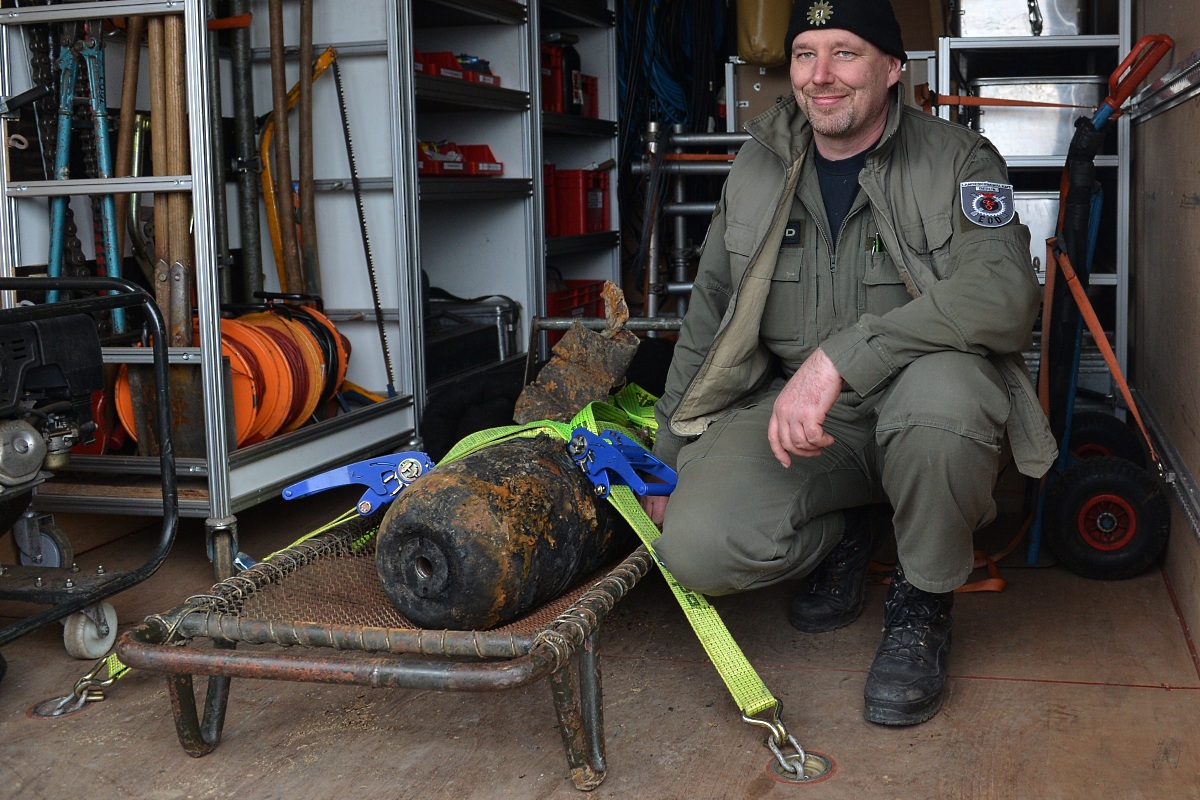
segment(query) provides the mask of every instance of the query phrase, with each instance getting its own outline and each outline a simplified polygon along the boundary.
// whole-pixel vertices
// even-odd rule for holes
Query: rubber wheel
[[[1169,504],[1157,482],[1143,469],[1125,459],[1102,456],[1079,461],[1055,481],[1047,496],[1045,526],[1046,542],[1063,566],[1084,577],[1106,580],[1126,579],[1142,572],[1160,557],[1166,546],[1169,529]]]
[[[18,552],[18,561],[21,565],[57,568],[70,566],[74,560],[73,548],[67,536],[55,525],[47,523],[42,523],[39,529],[39,534],[41,553],[41,560],[35,563],[32,558],[23,552]]]
[[[117,615],[113,605],[102,601],[99,605],[108,627],[108,636],[101,637],[94,622],[84,612],[77,612],[67,617],[64,623],[64,644],[68,654],[77,659],[95,660],[106,656],[112,648],[117,636]]]
[[[1072,421],[1070,441],[1072,454],[1079,460],[1108,456],[1122,458],[1143,469],[1147,466],[1146,447],[1138,432],[1113,415],[1100,411],[1082,411],[1075,413]]]

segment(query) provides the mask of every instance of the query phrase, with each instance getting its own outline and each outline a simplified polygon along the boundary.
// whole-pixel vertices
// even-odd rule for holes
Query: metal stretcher
[[[233,677],[444,691],[489,691],[516,688],[548,677],[572,780],[582,791],[597,787],[606,777],[599,656],[599,626],[607,614],[651,568],[652,557],[641,547],[607,571],[565,595],[503,627],[487,631],[426,630],[414,626],[390,605],[376,575],[374,537],[367,536],[380,522],[382,513],[347,521],[215,585],[209,593],[192,597],[171,611],[153,616],[120,638],[116,654],[127,666],[166,673],[178,737],[187,754],[198,757],[213,751],[219,742]],[[195,675],[210,676],[202,715],[198,710],[193,685]],[[238,644],[277,645],[269,649],[236,650]]]

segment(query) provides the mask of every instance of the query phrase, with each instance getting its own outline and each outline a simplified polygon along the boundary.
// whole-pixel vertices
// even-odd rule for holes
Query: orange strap
[[[975,551],[973,569],[986,567],[989,577],[967,583],[953,590],[957,593],[984,592],[984,591],[999,592],[1006,588],[1007,581],[1001,577],[997,562],[1013,551],[1028,527],[1028,520],[1017,536],[1001,553],[990,555],[980,550]],[[895,564],[876,561],[872,561],[869,566],[869,571],[888,576],[882,580],[884,585],[890,585],[891,577]]]
[[[206,27],[210,31],[234,29],[249,28],[252,20],[252,14],[248,13],[244,13],[239,15],[228,17],[207,20]]]
[[[922,84],[915,87],[914,96],[926,112],[931,112],[934,107],[941,106],[968,106],[973,107],[996,106],[1046,108],[1072,108],[1094,110],[1094,106],[1056,103],[1004,98],[992,98],[972,96],[946,95],[941,95],[929,89],[928,84]]]
[[[1152,459],[1161,469],[1161,460],[1154,447],[1150,436],[1135,403],[1126,380],[1101,324],[1072,266],[1068,254],[1058,251],[1055,259],[1048,263],[1047,281],[1050,282],[1050,264],[1057,264],[1063,275],[1080,311],[1097,345],[1101,351],[1126,404],[1141,432],[1147,444]]]
[[[955,593],[968,593],[989,591],[994,592],[1004,591],[1008,582],[1001,577],[995,558],[1002,558],[1003,556],[994,557],[977,550],[975,554],[974,568],[987,567],[988,577],[965,584],[956,589]]]

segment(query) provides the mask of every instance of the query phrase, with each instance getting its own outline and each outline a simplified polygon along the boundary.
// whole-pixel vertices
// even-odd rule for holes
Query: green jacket
[[[881,315],[867,314],[819,343],[850,387],[864,398],[882,389],[906,365],[922,354],[947,350],[977,353],[992,359],[1008,384],[1013,408],[1006,429],[1017,467],[1026,475],[1040,477],[1057,457],[1057,447],[1020,354],[1029,345],[1042,294],[1029,257],[1029,231],[1016,220],[1001,227],[982,227],[969,220],[961,209],[960,184],[967,181],[1008,182],[1004,160],[987,140],[965,128],[904,106],[895,88],[888,123],[880,143],[868,157],[859,179],[882,241],[913,300]],[[688,309],[663,394],[655,409],[660,428],[654,451],[672,464],[681,446],[705,430],[708,424],[785,372],[759,335],[762,316],[812,132],[792,98],[747,123],[751,138],[735,159],[703,247]]]

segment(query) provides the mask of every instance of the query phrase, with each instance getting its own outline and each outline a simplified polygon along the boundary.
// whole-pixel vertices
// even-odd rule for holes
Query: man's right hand
[[[834,440],[822,427],[828,413],[836,401],[843,386],[843,380],[835,365],[821,349],[817,348],[787,382],[775,401],[771,418],[768,424],[768,440],[773,453],[782,466],[788,468],[791,464],[791,456],[813,457],[821,455],[822,449],[833,444]]]
[[[669,500],[669,496],[663,495],[644,495],[639,498],[641,504],[646,513],[655,525],[661,526],[665,516],[665,511]]]

